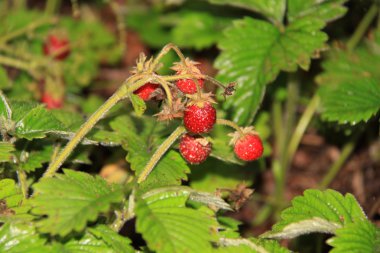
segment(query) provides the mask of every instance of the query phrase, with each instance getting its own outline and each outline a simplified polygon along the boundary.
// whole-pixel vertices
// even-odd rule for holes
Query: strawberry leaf
[[[380,75],[378,70],[380,57],[376,49],[379,45],[378,40],[368,41],[367,45],[359,47],[353,52],[349,52],[341,50],[335,50],[330,53],[328,60],[323,63],[324,72],[315,79],[320,85],[318,92],[321,98],[322,110],[322,118],[329,121],[336,121],[344,124],[348,122],[354,124],[362,120],[366,121],[378,112],[380,108]],[[376,31],[375,38],[379,37],[380,33]]]
[[[222,0],[208,0],[212,3],[217,4],[231,5],[234,6],[239,7],[253,11],[258,12],[267,17],[273,20],[277,21],[282,22],[282,21],[286,6],[286,1],[284,0],[238,0],[234,1]]]
[[[278,28],[270,23],[263,21],[250,18],[243,18],[245,19],[235,21],[234,24],[225,31],[225,37],[219,42],[219,48],[223,51],[216,60],[215,65],[219,70],[218,79],[225,83],[236,81],[238,83],[235,94],[228,99],[224,105],[225,109],[231,109],[233,113],[232,117],[234,121],[240,124],[247,124],[251,123],[264,96],[266,84],[274,80],[281,70],[288,71],[295,71],[299,65],[302,69],[308,70],[310,63],[310,59],[313,55],[324,47],[324,43],[327,39],[327,35],[319,30],[324,27],[325,23],[319,19],[307,18],[300,18],[291,23],[282,31]]]
[[[344,196],[333,190],[320,191],[318,190],[306,190],[303,196],[296,197],[292,201],[292,206],[284,210],[281,214],[282,220],[277,223],[272,227],[272,231],[263,234],[262,237],[267,238],[293,238],[300,235],[316,232],[325,233],[335,233],[335,230],[340,228],[357,220],[363,221],[367,219],[363,211],[353,195],[347,194]]]
[[[230,239],[224,238],[220,240],[220,246],[213,252],[220,253],[228,253],[239,252],[246,253],[244,252],[250,253],[248,252],[257,253],[289,253],[290,251],[285,248],[281,247],[277,241],[271,240],[266,240],[253,238],[245,239]]]
[[[32,200],[33,212],[35,214],[48,216],[37,223],[39,229],[43,232],[48,232],[54,235],[58,234],[62,236],[66,235],[73,230],[78,231],[83,230],[86,225],[87,221],[93,221],[97,219],[99,213],[108,211],[111,204],[121,202],[123,195],[122,189],[117,185],[109,185],[106,181],[99,177],[93,177],[87,173],[65,170],[63,174],[58,174],[53,178],[47,178],[42,180],[34,185],[34,196]]]
[[[290,22],[292,22],[296,19],[302,17],[310,17],[317,18],[323,20],[327,22],[334,20],[342,16],[346,13],[347,9],[343,4],[349,0],[288,0],[287,16]]]
[[[370,221],[365,220],[355,223],[348,224],[345,226],[336,230],[335,235],[326,242],[334,248],[329,252],[332,253],[359,252],[379,252],[380,248],[380,230],[373,225]]]
[[[154,195],[137,201],[135,211],[137,219],[136,226],[137,231],[140,232],[147,243],[148,247],[158,253],[190,252],[211,252],[211,242],[215,239],[211,231],[216,231],[216,220],[210,213],[203,210],[190,208],[186,206],[187,194],[170,194],[164,195],[160,194],[160,199]]]

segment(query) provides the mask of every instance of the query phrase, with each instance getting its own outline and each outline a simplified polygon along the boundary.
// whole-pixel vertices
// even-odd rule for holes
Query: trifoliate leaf
[[[140,174],[162,141],[162,131],[171,130],[164,124],[144,117],[139,124],[145,124],[142,126],[140,125],[139,131],[132,131],[136,128],[131,118],[125,117],[120,117],[111,122],[111,126],[125,141],[123,147],[128,151],[127,160],[131,165],[131,169],[135,171],[137,176]],[[163,155],[150,174],[144,182],[140,186],[140,190],[148,190],[148,189],[181,184],[181,180],[187,180],[187,174],[191,171],[184,160],[179,153],[173,150],[169,150],[165,155]]]
[[[292,206],[284,210],[281,214],[282,220],[277,223],[272,227],[272,231],[263,234],[262,237],[267,238],[293,238],[300,235],[316,232],[325,233],[334,233],[336,229],[340,228],[357,220],[366,220],[366,217],[363,211],[353,195],[349,194],[343,195],[336,191],[332,190],[321,191],[317,190],[306,190],[303,196],[296,197],[292,201]]]
[[[15,150],[14,145],[12,143],[6,142],[0,142],[0,162],[8,162],[12,160],[12,154]]]
[[[234,1],[222,0],[208,0],[212,3],[217,4],[226,4],[250,10],[261,13],[262,15],[266,16],[271,19],[274,19],[281,22],[283,17],[286,6],[286,1],[282,0],[238,0]]]
[[[57,131],[61,131],[65,129],[60,122],[49,112],[42,106],[38,106],[28,111],[27,111],[25,115],[16,123],[16,128],[15,133],[17,137],[29,139],[30,140],[36,138],[41,138],[45,137],[47,133]]]
[[[322,110],[322,117],[327,120],[332,121],[337,121],[340,123],[345,123],[349,122],[355,124],[362,120],[367,121],[380,110],[380,80],[370,79],[364,79],[360,81],[348,81],[344,83],[343,82],[335,86],[333,85],[324,85],[320,87],[319,92],[321,99],[323,109]]]
[[[289,253],[290,251],[285,248],[281,247],[277,241],[271,240],[266,240],[253,238],[247,239],[233,239],[221,238],[219,244],[220,246],[213,252],[222,253],[238,252],[263,253]]]
[[[137,201],[135,211],[137,217],[136,224],[137,231],[140,232],[147,243],[148,248],[158,253],[193,252],[211,252],[211,243],[214,239],[213,231],[216,231],[216,219],[206,212],[186,207],[186,203],[187,197],[182,195],[167,195],[166,198],[151,198],[141,199]]]
[[[255,114],[256,113],[265,93],[265,85],[274,80],[281,70],[288,71],[295,71],[299,65],[302,69],[308,69],[310,64],[310,58],[319,50],[323,49],[324,43],[327,39],[327,35],[319,30],[326,24],[323,21],[311,18],[301,18],[296,20],[282,31],[275,26],[267,22],[250,18],[246,18],[234,22],[233,26],[226,29],[225,36],[219,43],[219,47],[222,51],[214,64],[219,70],[218,79],[225,83],[237,81],[236,93],[228,99],[224,105],[225,109],[231,109],[233,112],[233,120],[242,125],[251,123]]]
[[[6,223],[1,226],[0,231],[0,252],[17,253],[25,252],[32,253],[47,253],[51,252],[49,247],[45,246],[46,238],[43,238],[36,232],[34,227],[32,226],[10,223]]]
[[[360,221],[355,223],[348,224],[345,226],[336,230],[335,235],[326,242],[334,248],[329,253],[335,253],[358,252],[379,252],[380,248],[379,240],[380,232],[370,221],[364,220]]]
[[[343,4],[349,0],[288,0],[287,16],[290,22],[293,22],[295,19],[306,16],[320,19],[326,21],[326,22],[334,20],[342,16],[346,13],[347,9]]]
[[[105,212],[109,210],[111,204],[120,202],[123,198],[123,193],[119,185],[110,185],[103,179],[99,177],[94,177],[86,173],[68,170],[64,170],[64,174],[57,174],[52,178],[46,178],[42,180],[34,185],[34,197],[32,201],[33,208],[32,213],[42,215],[48,216],[37,223],[39,228],[42,232],[48,232],[52,234],[66,235],[73,230],[78,231],[83,230],[87,222],[96,220],[100,212]]]

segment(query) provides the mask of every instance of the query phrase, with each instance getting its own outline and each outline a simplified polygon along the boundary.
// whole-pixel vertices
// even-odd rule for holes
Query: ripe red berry
[[[259,136],[255,134],[247,134],[242,137],[239,138],[236,142],[234,146],[234,151],[236,155],[236,156],[245,161],[252,161],[257,159],[261,157],[263,153],[263,145],[261,140]]]
[[[195,137],[188,134],[185,134],[181,139],[180,143],[179,148],[181,154],[185,160],[192,164],[197,164],[201,163],[206,160],[209,155],[211,152],[211,143],[208,142],[205,138],[199,137]]]
[[[54,98],[54,97],[47,93],[45,93],[42,95],[41,102],[45,104],[47,109],[57,109],[62,108],[63,104],[63,100],[61,99]]]
[[[176,85],[180,91],[186,94],[193,94],[197,92],[197,83],[192,79],[179,79],[176,83]],[[197,79],[200,90],[201,89],[203,88],[204,80],[202,79]]]
[[[49,35],[43,46],[43,50],[45,55],[55,56],[54,57],[54,59],[59,60],[63,60],[68,56],[70,52],[68,39],[64,38],[60,38],[54,35]]]
[[[149,100],[152,94],[160,85],[158,84],[150,83],[146,83],[135,91],[134,90],[134,94],[138,95],[139,97],[145,101]]]
[[[192,104],[186,107],[184,114],[184,125],[186,129],[190,132],[195,134],[206,133],[210,131],[213,127],[216,121],[216,111],[214,107],[208,102],[204,102],[202,105]]]

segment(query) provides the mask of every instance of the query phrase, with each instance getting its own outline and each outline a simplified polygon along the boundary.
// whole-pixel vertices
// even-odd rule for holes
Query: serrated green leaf
[[[62,131],[65,129],[60,122],[49,112],[42,106],[38,106],[27,112],[16,124],[16,128],[15,133],[18,137],[25,138],[30,140],[36,138],[41,138],[45,137],[47,133],[57,131]]]
[[[320,87],[318,93],[321,99],[323,109],[322,112],[322,117],[327,120],[332,121],[337,121],[340,123],[345,123],[349,122],[355,124],[361,121],[366,121],[374,115],[380,110],[380,80],[368,79],[364,79],[358,82],[356,81],[349,81],[345,83],[341,83],[336,86],[330,85],[324,85]]]
[[[306,190],[303,196],[298,196],[292,200],[292,206],[284,210],[281,214],[281,221],[277,222],[272,228],[272,231],[263,234],[262,237],[267,238],[293,238],[300,235],[316,232],[327,233],[334,233],[336,229],[340,228],[357,220],[366,220],[366,217],[363,211],[353,195],[347,194],[344,196],[338,192],[333,190],[319,191],[321,190]]]
[[[42,238],[35,230],[33,226],[22,225],[18,224],[6,223],[1,226],[0,231],[0,252],[17,253],[25,252],[32,253],[47,253],[51,252],[49,247],[45,246],[46,238]]]
[[[362,252],[377,252],[380,248],[376,241],[379,233],[374,225],[370,221],[364,220],[354,223],[348,224],[345,226],[336,230],[335,235],[326,242],[334,248],[329,252],[331,253]]]
[[[15,150],[14,145],[12,143],[4,142],[0,142],[0,162],[8,162],[12,160],[12,154]]]
[[[66,235],[73,230],[78,231],[83,230],[87,222],[96,220],[100,212],[105,212],[109,209],[111,204],[120,202],[123,198],[123,192],[119,185],[110,185],[103,179],[99,177],[94,177],[86,173],[68,170],[64,170],[64,174],[58,174],[53,178],[47,178],[42,180],[34,185],[34,197],[31,202],[33,206],[33,214],[46,215],[48,216],[37,223],[41,231],[53,234]]]
[[[326,21],[326,22],[334,20],[342,16],[346,13],[347,9],[344,4],[348,0],[288,0],[287,16],[290,22],[293,22],[295,19],[306,16],[320,19]]]
[[[290,251],[285,248],[281,247],[277,241],[271,240],[266,240],[253,238],[245,239],[232,239],[222,238],[220,241],[220,247],[214,252],[228,253],[237,252],[268,253],[290,253]]]
[[[230,20],[227,18],[217,17],[205,12],[191,12],[189,13],[184,13],[181,18],[177,24],[171,31],[173,42],[177,45],[182,48],[189,48],[193,47],[198,50],[204,49],[210,47],[218,41],[222,35],[222,30],[229,24]],[[198,36],[194,36],[195,33]]]
[[[138,95],[132,94],[130,94],[129,97],[135,112],[137,116],[139,116],[143,115],[147,107],[143,99],[141,99]]]
[[[217,4],[225,4],[243,8],[246,9],[261,13],[263,15],[276,20],[282,22],[283,17],[286,6],[286,1],[284,0],[238,0],[234,1],[224,0],[208,0],[212,3]]]
[[[135,171],[138,176],[140,174],[162,141],[162,131],[165,130],[171,129],[161,123],[155,122],[155,119],[144,118],[138,123],[145,124],[139,128],[140,132],[137,132],[134,123],[131,118],[125,117],[120,117],[111,122],[111,127],[125,140],[123,146],[128,151],[127,160],[131,165],[131,169]],[[181,180],[187,180],[187,174],[191,171],[184,160],[179,153],[173,150],[169,150],[159,161],[149,176],[144,182],[140,184],[140,190],[148,190],[148,189],[181,184]]]
[[[89,232],[98,238],[103,240],[109,247],[113,249],[114,252],[132,253],[135,252],[135,251],[131,245],[131,241],[129,238],[119,235],[119,234],[108,227],[104,225],[99,225],[95,228],[91,228],[90,227]]]
[[[211,251],[211,243],[214,237],[212,232],[216,227],[216,223],[215,219],[205,212],[186,207],[186,197],[173,195],[169,195],[165,198],[153,198],[137,201],[135,211],[137,217],[136,224],[137,231],[140,232],[147,243],[148,247],[158,253],[190,252],[204,252],[206,253]]]
[[[265,85],[274,80],[281,70],[288,71],[295,71],[299,65],[302,69],[308,69],[310,64],[310,59],[313,54],[324,47],[324,43],[327,39],[327,35],[319,30],[324,27],[325,23],[321,20],[309,18],[301,18],[296,20],[287,27],[283,32],[273,25],[267,22],[250,18],[245,19],[234,22],[233,26],[227,29],[225,33],[225,37],[219,42],[219,48],[223,51],[216,60],[215,65],[219,70],[218,79],[225,83],[237,81],[236,93],[228,99],[224,105],[224,109],[231,109],[233,112],[233,120],[242,125],[250,124],[254,117],[263,98],[265,91]]]
[[[337,121],[340,123],[345,123],[349,122],[353,124],[363,120],[367,120],[372,116],[377,113],[380,108],[379,104],[380,88],[380,74],[378,70],[380,57],[376,49],[378,45],[376,41],[368,42],[368,47],[360,47],[353,52],[349,52],[341,50],[334,50],[329,55],[329,59],[323,63],[324,72],[318,76],[316,80],[320,85],[318,92],[321,98],[322,110],[322,117],[327,120],[332,121]]]

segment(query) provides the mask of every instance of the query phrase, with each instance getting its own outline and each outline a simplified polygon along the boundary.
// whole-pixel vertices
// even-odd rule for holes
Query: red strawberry
[[[197,164],[201,163],[206,160],[209,155],[211,152],[211,143],[208,142],[205,138],[192,136],[188,134],[185,134],[181,139],[179,147],[180,152],[184,159],[190,163],[191,164]]]
[[[186,106],[184,114],[184,125],[186,129],[190,132],[195,134],[206,133],[210,131],[213,127],[216,121],[216,109],[212,106],[213,100],[211,99],[209,94],[202,94],[202,97],[192,101]]]
[[[47,109],[57,109],[62,108],[63,104],[63,100],[58,98],[54,98],[54,97],[47,93],[45,93],[42,95],[41,102],[45,104]]]
[[[233,135],[233,139],[231,141],[234,146],[234,151],[237,157],[245,161],[251,161],[256,160],[262,156],[264,150],[262,141],[261,140],[257,133],[257,132],[254,131],[252,127],[246,127],[248,128],[243,128],[242,130],[243,136],[241,133],[237,132],[236,131]]]
[[[200,70],[195,66],[199,64],[199,63],[191,60],[187,58],[186,57],[185,62],[181,62],[175,63],[173,67],[171,69],[175,70],[178,75],[190,75],[195,77],[195,78],[198,82],[199,88],[202,89],[204,84],[204,80],[200,78],[196,78],[202,75]],[[194,80],[190,78],[185,78],[187,79],[179,79],[176,83],[176,85],[180,91],[186,94],[193,94],[197,92],[197,82]]]
[[[158,84],[150,83],[146,83],[135,91],[134,90],[134,94],[138,95],[139,97],[145,101],[149,100],[152,94],[160,85]]]
[[[180,91],[186,94],[193,94],[197,92],[197,84],[194,80],[190,79],[179,79],[176,83],[176,85]],[[202,79],[197,79],[200,90],[201,89],[203,88],[204,80]]]
[[[54,57],[54,59],[59,60],[63,60],[68,56],[70,52],[69,43],[68,39],[64,38],[60,38],[54,35],[49,35],[43,46],[43,50],[45,55],[49,55]]]

